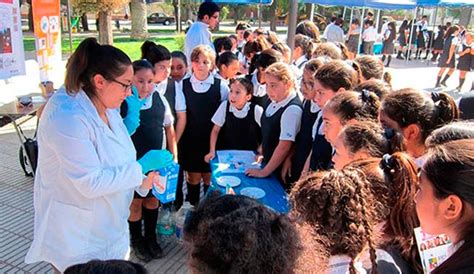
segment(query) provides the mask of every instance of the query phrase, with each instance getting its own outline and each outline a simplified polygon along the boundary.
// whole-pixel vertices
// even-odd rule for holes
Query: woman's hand
[[[265,171],[263,170],[265,169],[247,169],[245,172],[246,175],[250,177],[262,178],[267,177],[270,175]]]
[[[210,163],[211,160],[215,158],[215,152],[211,152],[213,151],[209,152],[209,153],[205,155],[204,160],[206,163]]]
[[[159,174],[159,172],[151,172],[149,173],[148,173],[147,177],[143,179],[142,183],[140,187],[140,188],[144,189],[148,189],[148,190],[152,188],[152,186],[158,182]]]
[[[258,154],[255,156],[255,160],[257,164],[261,164],[263,162],[264,156],[260,154]]]

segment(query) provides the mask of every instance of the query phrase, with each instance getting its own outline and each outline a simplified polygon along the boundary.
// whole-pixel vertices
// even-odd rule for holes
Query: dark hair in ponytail
[[[414,228],[419,227],[419,221],[416,212],[414,199],[418,180],[417,176],[418,170],[416,165],[410,156],[401,152],[397,152],[391,155],[386,153],[382,158],[372,158],[352,162],[349,166],[361,169],[367,177],[374,195],[377,199],[375,207],[378,215],[375,220],[378,222],[386,222],[383,232],[387,241],[380,243],[381,247],[393,246],[398,248],[403,258],[415,269],[422,270],[415,241],[414,232]]]
[[[365,121],[352,124],[346,126],[341,130],[340,135],[343,139],[343,144],[350,153],[356,153],[364,149],[370,157],[381,157],[385,154],[400,150],[400,147],[392,145],[392,141],[393,137],[389,138],[380,125],[372,121]]]
[[[382,106],[381,111],[402,128],[404,128],[412,124],[417,124],[421,129],[423,142],[433,130],[459,118],[459,111],[454,100],[451,96],[444,92],[434,93],[430,96],[415,89],[408,88],[392,92],[386,96],[382,102]]]
[[[144,59],[139,59],[141,60],[137,60],[132,63],[134,71],[134,75],[135,74],[139,71],[144,69],[148,69],[152,71],[154,75],[155,71],[154,67],[148,60]]]
[[[79,45],[68,61],[66,67],[65,87],[67,92],[70,94],[78,93],[80,89],[83,89],[86,94],[91,98],[96,95],[96,91],[92,79],[95,75],[99,74],[108,80],[114,79],[122,75],[132,63],[129,57],[124,52],[119,49],[109,45],[100,45],[95,38],[85,38]]]
[[[167,60],[171,60],[171,54],[169,50],[165,47],[161,45],[158,45],[151,41],[145,41],[142,45],[141,47],[142,59],[146,59],[154,66],[156,63]]]
[[[377,95],[367,90],[363,90],[362,92],[348,92],[338,93],[332,98],[328,102],[324,108],[325,109],[329,110],[340,118],[342,124],[348,121],[353,119],[358,120],[376,120],[378,115],[378,111],[380,106],[380,102]]]
[[[344,88],[346,90],[350,90],[356,85],[358,81],[358,77],[357,73],[351,66],[344,62],[339,60],[335,60],[325,64],[319,68],[315,75],[315,80],[319,81],[321,85],[332,90],[332,91],[337,92],[340,88]]]
[[[388,84],[381,80],[376,79],[372,79],[367,81],[366,81],[357,85],[354,89],[354,91],[362,92],[363,90],[367,90],[376,94],[379,98],[379,100],[382,100],[385,96],[386,95],[391,92],[391,88]]]
[[[363,55],[356,58],[355,60],[359,65],[361,68],[361,73],[365,80],[368,80],[373,78],[376,79],[381,79],[383,78],[384,68],[382,61],[374,56],[367,55]]]
[[[426,140],[425,145],[428,147],[432,147],[437,145],[446,143],[450,141],[465,139],[474,139],[474,121],[457,121],[459,122],[454,122],[446,125],[433,131],[430,136]]]
[[[316,47],[316,45],[312,40],[312,39],[304,35],[300,34],[296,34],[295,39],[295,43],[294,47],[300,47],[302,50],[303,54],[308,60],[311,59],[313,53]]]
[[[430,182],[434,191],[434,196],[438,199],[446,198],[450,195],[456,195],[462,200],[464,208],[468,205],[474,207],[474,140],[470,139],[452,141],[438,145],[430,149],[429,153],[423,166],[422,171]],[[464,213],[463,217],[456,223],[458,238],[464,242],[457,251],[433,271],[433,273],[459,273],[466,269],[467,266],[470,266],[469,270],[472,270],[472,258],[474,258],[474,221],[471,216],[470,219]]]

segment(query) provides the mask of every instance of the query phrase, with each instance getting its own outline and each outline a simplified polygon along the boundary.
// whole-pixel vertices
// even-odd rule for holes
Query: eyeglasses
[[[124,88],[124,92],[125,91],[131,90],[133,85],[131,84],[133,83],[127,84],[125,84],[119,81],[114,79],[112,79],[108,80],[116,83],[120,85]]]

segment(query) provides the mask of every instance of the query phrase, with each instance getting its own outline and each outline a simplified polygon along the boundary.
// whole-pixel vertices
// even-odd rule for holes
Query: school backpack
[[[36,130],[33,137],[34,138],[29,138],[25,136],[25,135],[19,126],[18,127],[22,140],[24,140],[22,145],[19,150],[19,159],[20,165],[26,176],[33,177],[34,173],[36,170],[38,158],[38,146],[36,138]]]

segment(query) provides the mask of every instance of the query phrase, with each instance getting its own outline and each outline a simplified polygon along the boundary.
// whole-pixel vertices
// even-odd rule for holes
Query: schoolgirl
[[[172,52],[171,53],[171,68],[170,75],[171,79],[179,83],[183,80],[187,74],[188,69],[188,65],[186,57],[183,52],[179,51],[174,51]]]
[[[295,141],[295,147],[292,154],[292,157],[288,157],[285,161],[286,166],[284,169],[288,170],[289,183],[292,183],[296,181],[300,178],[302,172],[307,158],[310,153],[312,145],[312,128],[320,111],[319,107],[313,100],[315,94],[314,85],[314,75],[319,68],[323,66],[323,62],[318,59],[311,59],[306,64],[304,68],[301,89],[302,94],[304,99],[303,104],[303,112],[301,122],[301,127]]]
[[[132,83],[132,88],[134,93],[138,93],[139,98],[144,100],[140,110],[140,123],[135,132],[130,136],[137,152],[137,159],[139,159],[149,151],[166,149],[166,146],[176,157],[176,141],[174,137],[173,118],[169,105],[164,96],[154,91],[154,68],[151,63],[145,60],[133,61],[134,75]],[[154,258],[159,258],[163,256],[163,252],[157,241],[156,230],[159,202],[150,191],[144,199],[141,195],[135,193],[130,209],[130,214],[128,222],[131,236],[131,245],[137,257],[143,261],[147,262]],[[129,107],[126,100],[121,106],[121,116],[125,117]],[[142,216],[144,224],[144,238],[142,235]]]
[[[425,140],[433,130],[459,118],[459,111],[452,97],[445,93],[432,93],[431,96],[414,89],[402,89],[388,94],[382,101],[381,107],[379,115],[379,120],[383,127],[392,129],[402,135],[404,151],[417,160],[417,165],[421,167],[426,149],[424,142]]]
[[[282,169],[282,165],[286,157],[288,157],[300,128],[302,112],[301,106],[301,102],[294,89],[295,85],[295,77],[289,65],[282,62],[278,62],[269,66],[265,71],[265,77],[269,99],[266,104],[264,114],[261,119],[262,133],[262,148],[264,169],[250,169],[246,171],[246,175],[254,177],[266,177],[273,173],[279,179],[283,182]]]
[[[314,87],[315,93],[314,100],[318,107],[323,108],[327,101],[334,97],[337,93],[352,89],[358,81],[357,72],[349,65],[342,61],[332,61],[319,68],[315,75]],[[311,152],[305,164],[303,171],[304,172],[311,170],[326,169],[331,166],[332,148],[331,146],[324,136],[322,124],[323,124],[322,113],[320,112],[313,126],[312,133],[313,140]]]
[[[375,206],[377,216],[375,219],[380,235],[377,241],[377,246],[388,252],[395,261],[397,265],[403,273],[417,273],[422,272],[421,265],[414,236],[414,228],[418,227],[419,223],[416,212],[414,199],[418,182],[418,168],[410,156],[404,153],[397,152],[392,154],[386,154],[372,158],[366,158],[352,162],[346,167],[353,168],[357,168],[362,170],[370,184],[372,192],[377,199]],[[355,143],[355,142],[346,137],[349,142]],[[357,135],[352,135],[352,137],[357,137]]]
[[[312,228],[313,236],[325,249],[323,253],[326,258],[327,266],[322,268],[328,268],[327,273],[401,273],[391,256],[386,251],[375,249],[374,225],[377,215],[375,206],[376,202],[370,184],[361,170],[353,168],[347,168],[340,171],[333,170],[312,173],[297,182],[290,192],[290,199],[292,206],[292,215]]]
[[[312,54],[316,46],[310,38],[301,34],[297,34],[295,37],[295,44],[294,49],[292,55],[292,64],[296,69],[297,73],[297,81],[300,83],[303,72],[304,66],[312,56]]]
[[[474,199],[472,193],[474,193],[474,162],[474,140],[468,139],[448,142],[434,147],[429,151],[426,161],[421,170],[420,181],[415,199],[416,203],[416,209],[423,231],[432,235],[446,234],[453,244],[447,259],[432,272],[436,273],[470,273],[474,271],[474,263],[472,259],[474,255]]]
[[[407,40],[408,33],[407,35],[408,29],[408,20],[405,19],[399,28],[398,33],[398,42],[399,46],[396,58],[401,60],[405,59],[406,56],[402,56],[406,45],[407,45],[408,38]]]
[[[253,87],[250,81],[245,78],[231,79],[229,101],[222,102],[218,109],[212,118],[214,125],[210,137],[210,151],[205,157],[205,161],[208,162],[214,158],[216,150],[247,150],[256,151],[261,144],[261,133],[260,124],[263,108],[255,104],[250,102],[253,91]]]
[[[267,90],[265,75],[265,71],[268,67],[274,63],[278,62],[283,61],[282,53],[272,49],[268,49],[263,51],[256,57],[255,64],[256,69],[254,73],[246,76],[252,83],[254,88],[252,102],[263,107],[265,106],[268,100]]]
[[[474,58],[472,52],[474,49],[473,37],[473,33],[466,32],[460,50],[457,68],[459,71],[460,69],[459,84],[457,88],[460,92],[465,81],[466,75],[467,73],[473,69],[474,69],[474,62],[473,64]]]
[[[219,79],[225,84],[228,86],[230,84],[230,80],[235,78],[235,77],[239,71],[239,61],[237,57],[234,53],[228,51],[220,54],[217,58],[217,67],[218,71],[216,72],[215,77]]]
[[[388,23],[388,27],[383,36],[382,62],[385,62],[385,59],[387,59],[387,63],[386,63],[385,67],[389,67],[392,57],[392,55],[394,51],[394,41],[396,38],[396,26],[394,21]]]
[[[339,93],[329,100],[325,105],[322,112],[323,124],[324,122],[323,131],[326,140],[334,147],[335,141],[343,126],[358,121],[375,120],[377,119],[380,103],[378,96],[371,92],[365,90],[361,92],[354,92],[350,91]]]
[[[445,27],[441,25],[438,25],[437,30],[438,28],[438,31],[433,43],[433,55],[431,59],[432,62],[436,62],[438,58],[439,54],[441,54],[443,53],[444,43]]]
[[[459,42],[458,35],[460,30],[459,26],[455,25],[455,26],[450,27],[447,31],[445,35],[445,40],[443,49],[443,53],[441,55],[438,63],[438,67],[440,67],[437,77],[437,81],[435,87],[446,86],[446,82],[453,73],[455,69],[455,51],[456,47]],[[442,80],[442,78],[444,73],[447,68],[449,70]]]
[[[183,169],[187,174],[187,181],[188,199],[192,205],[196,205],[199,203],[200,187],[201,180],[203,180],[205,193],[210,185],[210,165],[204,161],[204,157],[209,151],[209,138],[213,125],[211,119],[221,103],[223,101],[227,100],[228,92],[228,86],[223,83],[220,79],[215,78],[212,74],[215,64],[215,53],[212,48],[202,45],[194,48],[191,55],[192,67],[192,73],[191,77],[183,80],[182,91],[184,95],[186,104],[186,124],[184,132],[179,143],[179,155],[180,163]]]

